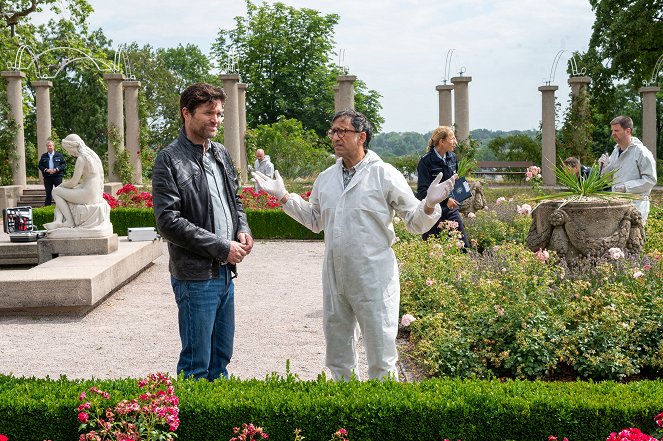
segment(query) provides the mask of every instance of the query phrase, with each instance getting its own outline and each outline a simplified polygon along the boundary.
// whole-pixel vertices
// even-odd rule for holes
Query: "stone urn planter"
[[[544,249],[552,250],[569,262],[581,257],[602,256],[611,248],[619,248],[626,253],[638,254],[644,250],[644,229],[641,214],[630,201],[623,199],[585,198],[583,200],[571,201],[551,200],[540,203],[532,213],[532,222],[526,242],[528,248],[533,251]]]

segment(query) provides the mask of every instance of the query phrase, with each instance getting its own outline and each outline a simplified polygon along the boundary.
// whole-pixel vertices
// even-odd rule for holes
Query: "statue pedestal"
[[[93,238],[60,239],[42,238],[37,241],[38,248],[39,264],[43,263],[60,256],[102,255],[110,254],[118,250],[118,234],[114,234],[105,237]]]

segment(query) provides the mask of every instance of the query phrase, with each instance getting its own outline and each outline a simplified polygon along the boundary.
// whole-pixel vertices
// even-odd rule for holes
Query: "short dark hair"
[[[365,115],[352,109],[346,109],[340,111],[336,113],[332,119],[332,123],[340,118],[350,118],[353,128],[358,132],[362,132],[366,134],[366,138],[363,145],[364,151],[366,152],[371,139],[372,139],[372,126]]]
[[[627,116],[621,115],[616,117],[610,122],[610,126],[619,124],[623,129],[633,129],[633,122],[631,118]]]
[[[198,83],[194,83],[187,87],[180,95],[180,116],[184,124],[184,118],[182,112],[183,108],[187,108],[190,113],[194,114],[196,109],[201,105],[219,100],[225,103],[226,95],[224,90],[220,87],[206,83],[200,82]]]

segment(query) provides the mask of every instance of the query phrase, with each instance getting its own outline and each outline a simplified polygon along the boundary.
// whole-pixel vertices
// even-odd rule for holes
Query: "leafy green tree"
[[[332,64],[333,30],[340,17],[335,14],[322,15],[317,11],[305,8],[298,9],[279,2],[269,5],[265,3],[258,6],[247,0],[247,16],[235,18],[236,27],[231,30],[220,30],[216,41],[212,46],[212,51],[219,65],[226,65],[231,54],[237,55],[239,69],[243,81],[249,84],[250,91],[247,95],[247,123],[250,127],[277,122],[281,117],[299,119],[305,128],[315,130],[320,137],[324,136],[334,111],[333,87],[339,70]],[[366,113],[378,132],[382,121],[379,115],[378,92],[366,90],[363,82],[357,82],[355,101],[357,110]]]
[[[585,89],[581,89],[581,93],[577,96],[572,96],[571,101],[571,105],[566,114],[563,126],[558,136],[557,151],[557,155],[563,159],[572,156],[576,157],[583,163],[590,163],[594,161],[593,144],[592,133],[594,129],[590,112],[589,99],[588,93]]]
[[[247,135],[247,157],[254,157],[248,152],[254,152],[258,148],[264,149],[266,153],[270,155],[272,163],[282,176],[287,178],[308,177],[321,171],[331,164],[330,158],[331,154],[327,150],[319,145],[319,139],[314,131],[304,129],[300,121],[293,119],[282,119],[272,124],[258,126]]]
[[[596,129],[593,134],[595,153],[603,151],[609,137],[609,121],[619,114],[627,114],[633,118],[636,125],[636,135],[640,122],[640,105],[636,110],[625,103],[639,103],[638,89],[647,83],[651,78],[657,61],[663,52],[663,9],[660,0],[630,0],[626,2],[615,0],[589,0],[596,15],[587,53],[579,53],[580,64],[592,79],[590,90],[593,122]],[[657,127],[658,139],[657,143],[659,157],[663,151],[663,95],[659,92],[657,103]]]
[[[495,155],[498,160],[511,161],[531,161],[535,163],[539,163],[541,159],[541,146],[531,137],[525,134],[517,134],[515,135],[501,136],[495,138],[489,142],[488,147]]]

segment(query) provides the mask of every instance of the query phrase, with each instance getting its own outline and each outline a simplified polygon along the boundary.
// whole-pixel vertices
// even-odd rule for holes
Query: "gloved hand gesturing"
[[[256,171],[251,173],[256,182],[259,189],[264,191],[269,194],[281,200],[287,193],[283,180],[280,175],[278,171],[275,171],[275,178],[273,179],[258,171]]]
[[[459,177],[455,173],[451,178],[441,183],[443,176],[441,172],[433,181],[430,185],[427,192],[425,203],[429,208],[433,208],[441,202],[449,197],[454,186],[455,180]]]
[[[607,164],[609,157],[607,153],[603,153],[599,159],[598,158],[598,162],[602,168],[604,166]]]

